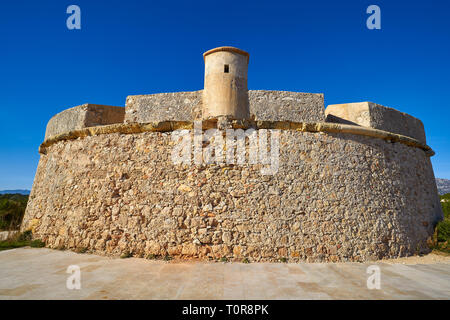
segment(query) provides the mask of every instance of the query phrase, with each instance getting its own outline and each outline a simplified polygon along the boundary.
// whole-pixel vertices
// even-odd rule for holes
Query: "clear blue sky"
[[[67,108],[87,102],[123,106],[127,95],[196,90],[203,88],[203,51],[228,44],[250,52],[249,89],[268,89],[325,93],[325,105],[337,103],[371,101],[398,109],[421,119],[425,125],[428,143],[437,153],[432,159],[436,177],[450,178],[450,110],[450,1],[405,1],[401,0],[341,1],[330,0],[288,1],[140,1],[136,0],[118,1],[81,0],[65,1],[4,1],[0,5],[0,103],[2,111],[0,153],[0,189],[31,188],[39,158],[38,147],[43,140],[47,121],[55,114]],[[76,3],[81,9],[81,30],[67,30],[66,25],[66,7]],[[366,25],[366,7],[376,3],[381,9],[381,30],[367,30]]]

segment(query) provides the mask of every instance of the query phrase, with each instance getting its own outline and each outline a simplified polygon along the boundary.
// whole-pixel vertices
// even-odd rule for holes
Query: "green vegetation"
[[[440,196],[441,201],[441,205],[444,213],[444,220],[438,223],[437,228],[437,236],[433,245],[432,248],[436,250],[450,254],[450,193]]]
[[[444,212],[445,217],[448,219],[450,214],[450,193],[446,193],[448,194],[441,195],[440,198],[442,200],[444,200],[444,202],[441,202],[441,205]]]
[[[78,253],[83,254],[87,252],[88,252],[88,248],[84,247],[79,247],[81,248],[78,248],[74,251]]]
[[[16,234],[9,239],[2,241],[0,241],[0,251],[12,249],[27,246],[29,246],[37,248],[44,247],[45,243],[40,240],[32,240],[32,235],[31,231],[25,231],[24,233],[20,233]]]
[[[132,253],[130,252],[125,252],[119,257],[122,259],[124,259],[132,257]]]
[[[0,197],[0,230],[15,230],[19,229],[24,215],[28,199],[28,195],[16,194],[2,194]],[[0,242],[0,251],[5,250],[28,246],[39,248],[45,246],[45,243],[40,240],[32,240],[32,231],[26,231],[22,233],[17,233],[7,239]]]
[[[2,194],[0,197],[0,230],[17,230],[20,226],[21,222],[23,218],[28,199],[28,195],[14,194]]]
[[[169,261],[173,259],[174,258],[169,255],[165,255],[163,259],[165,261]]]

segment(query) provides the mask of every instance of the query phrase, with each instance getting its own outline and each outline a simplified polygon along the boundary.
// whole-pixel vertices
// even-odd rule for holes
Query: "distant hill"
[[[17,194],[28,195],[30,194],[30,190],[16,189],[18,190],[2,190],[1,189],[0,194]]]
[[[438,193],[441,195],[448,193],[450,193],[450,180],[448,179],[442,179],[436,178],[436,182],[438,190]]]

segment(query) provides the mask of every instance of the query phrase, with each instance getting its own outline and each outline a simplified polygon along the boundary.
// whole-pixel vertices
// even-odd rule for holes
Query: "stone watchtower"
[[[249,54],[242,50],[232,47],[218,47],[205,52],[203,55],[205,63],[205,78],[203,96],[203,119],[209,119],[223,116],[232,119],[250,119],[247,79],[247,74],[249,58]]]

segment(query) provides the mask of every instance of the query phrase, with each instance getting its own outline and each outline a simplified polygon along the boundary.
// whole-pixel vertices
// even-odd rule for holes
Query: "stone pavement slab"
[[[450,257],[435,260],[417,258],[413,263],[403,262],[408,260],[374,262],[370,263],[257,263],[167,262],[134,258],[122,259],[41,248],[20,248],[15,250],[0,251],[0,299],[191,299],[195,300],[218,299],[234,300],[259,299],[450,299]],[[81,273],[81,290],[68,290],[65,282],[72,275],[66,272],[70,264],[79,266]],[[371,265],[377,265],[380,269],[380,289],[367,289],[368,274],[366,269]]]

